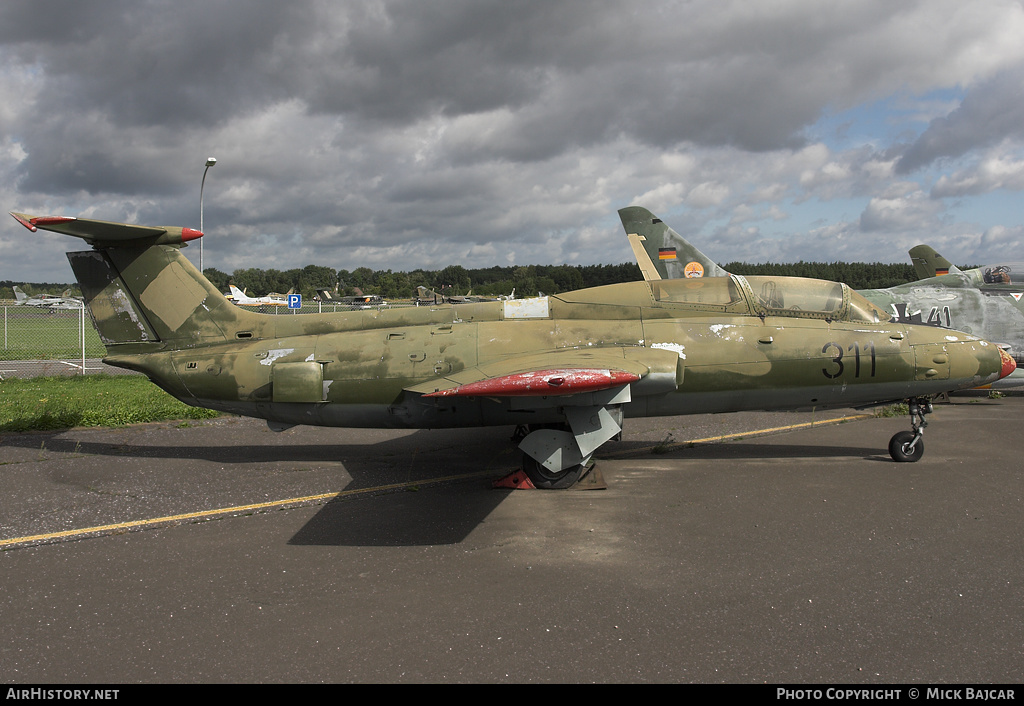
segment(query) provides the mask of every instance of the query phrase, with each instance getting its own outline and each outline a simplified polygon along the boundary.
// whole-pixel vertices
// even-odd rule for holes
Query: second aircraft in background
[[[1024,275],[1024,266],[998,265],[962,272],[927,246],[920,245],[910,250],[920,280],[891,288],[857,290],[870,302],[890,315],[893,322],[928,325],[973,334],[994,343],[1011,355],[1019,365],[1024,363]],[[724,276],[728,273],[648,210],[639,206],[620,209],[619,215],[645,280],[672,279],[707,276]],[[1024,372],[1018,372],[1006,379],[1001,386],[1024,385]]]

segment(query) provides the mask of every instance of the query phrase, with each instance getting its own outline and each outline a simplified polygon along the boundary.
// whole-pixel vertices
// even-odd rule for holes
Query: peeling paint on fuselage
[[[685,346],[680,344],[663,342],[661,343],[657,343],[651,344],[651,348],[655,349],[670,350],[675,352],[678,354],[679,358],[685,360],[686,356],[684,352]]]
[[[260,365],[270,366],[276,361],[294,352],[295,348],[288,348],[284,349],[274,349],[268,351],[266,357],[260,360]]]

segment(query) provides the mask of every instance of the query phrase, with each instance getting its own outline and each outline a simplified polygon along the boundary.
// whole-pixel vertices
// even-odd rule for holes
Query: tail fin
[[[727,272],[644,207],[627,207],[618,211],[645,280],[670,279],[709,276],[728,276]]]
[[[29,230],[42,229],[82,238],[94,247],[92,251],[66,253],[98,331],[109,352],[143,352],[156,346],[163,351],[235,339],[236,333],[259,328],[258,316],[234,306],[181,254],[180,248],[203,234],[197,230],[177,227],[152,227],[64,217],[33,217],[25,214],[11,213]]]
[[[948,274],[958,274],[962,272],[928,245],[921,244],[910,249],[909,254],[912,260],[918,279],[925,279]]]
[[[29,298],[17,285],[13,286],[13,291],[17,302],[20,303],[25,301]]]
[[[435,292],[423,286],[417,286],[417,297],[421,300],[432,300],[436,303],[444,301],[444,298],[439,295]]]

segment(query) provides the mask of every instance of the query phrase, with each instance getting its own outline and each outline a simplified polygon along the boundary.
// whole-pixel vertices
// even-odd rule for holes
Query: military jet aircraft
[[[16,300],[15,305],[39,307],[51,310],[68,309],[81,309],[83,306],[83,301],[76,297],[70,296],[70,290],[65,290],[61,296],[54,295],[46,293],[37,295],[31,297],[25,293],[16,285],[12,287]]]
[[[921,436],[929,395],[994,380],[1014,370],[1014,362],[996,347],[971,335],[889,322],[887,315],[843,284],[816,280],[730,276],[708,279],[621,283],[531,299],[287,316],[264,315],[233,306],[179,251],[203,233],[189,228],[140,226],[65,217],[11,214],[31,231],[40,228],[84,239],[94,249],[67,254],[106,350],[105,363],[144,373],[165,391],[188,404],[266,419],[277,430],[298,424],[380,428],[429,428],[502,425],[522,427],[523,469],[538,488],[567,487],[580,478],[597,448],[620,433],[624,418],[746,410],[861,405],[911,398],[921,424],[894,436],[889,451],[898,460],[916,460],[924,452]]]
[[[966,278],[970,284],[986,291],[1003,295],[1011,294],[1015,300],[1019,301],[1024,290],[1024,264],[1020,263],[1005,262],[967,270],[961,270],[929,246],[924,244],[916,246],[909,251],[917,275],[920,280],[952,274]]]
[[[1024,303],[1020,300],[1024,287],[1024,265],[1012,271],[1012,266],[1006,264],[962,272],[927,246],[917,246],[910,251],[918,275],[927,274],[921,280],[885,289],[857,290],[873,304],[887,312],[893,321],[920,324],[971,333],[996,344],[1010,354],[1018,364],[1024,364]],[[706,275],[719,276],[726,273],[723,269],[649,211],[640,206],[620,210],[620,217],[645,279],[670,279]],[[1019,371],[1004,386],[1024,384]]]
[[[467,295],[448,295],[440,294],[423,286],[417,286],[416,304],[429,304],[450,303],[454,304],[473,303],[500,301],[500,297],[489,297],[477,295],[473,295],[471,290]]]
[[[947,283],[951,287],[969,286],[977,288],[988,296],[1009,297],[1019,305],[1024,294],[1024,263],[1003,262],[967,270],[961,270],[939,254],[930,246],[922,244],[914,247],[909,252],[915,267],[915,271],[920,279],[933,279],[937,282]]]

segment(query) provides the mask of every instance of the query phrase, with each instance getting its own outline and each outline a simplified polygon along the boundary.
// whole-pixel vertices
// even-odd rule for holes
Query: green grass
[[[219,412],[188,406],[175,399],[141,376],[88,375],[87,376],[0,380],[0,431],[13,432],[62,429],[78,426],[107,426],[114,427],[137,423],[170,420],[205,419],[220,416]]]
[[[24,359],[41,360],[81,357],[81,312],[65,310],[49,311],[35,307],[21,306],[8,306],[0,310],[0,336],[0,360],[19,360]],[[88,314],[85,319],[85,341],[87,357],[102,357],[106,352]]]
[[[909,406],[905,403],[896,403],[876,408],[873,415],[877,418],[887,418],[900,417],[909,415]]]

